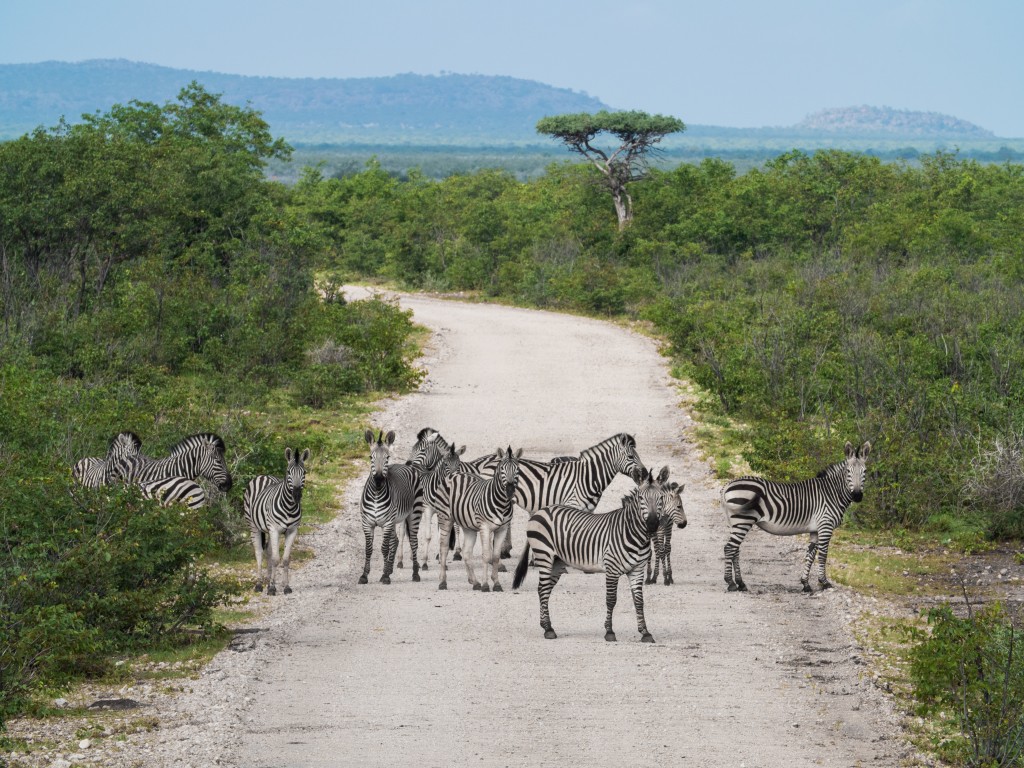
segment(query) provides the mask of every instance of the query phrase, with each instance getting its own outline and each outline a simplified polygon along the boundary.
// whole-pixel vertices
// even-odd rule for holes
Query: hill
[[[969,122],[950,116],[934,112],[902,110],[885,107],[858,106],[823,110],[808,116],[794,127],[799,131],[885,136],[967,138],[982,139],[996,138],[992,132]]]
[[[41,125],[52,126],[62,116],[74,123],[83,115],[134,99],[162,103],[174,99],[181,88],[194,79],[232,104],[249,104],[262,113],[274,132],[292,142],[319,143],[350,143],[354,142],[435,144],[536,142],[535,122],[545,115],[610,108],[587,94],[514,77],[457,74],[429,75],[406,74],[373,78],[287,78],[246,76],[178,69],[122,60],[94,60],[77,63],[55,62],[0,65],[0,138],[14,138]]]

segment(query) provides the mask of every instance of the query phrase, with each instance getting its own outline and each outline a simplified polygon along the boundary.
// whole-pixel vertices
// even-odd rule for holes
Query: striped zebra
[[[664,510],[664,496],[661,484],[647,471],[644,475],[636,474],[637,487],[622,499],[622,508],[608,513],[600,513],[563,505],[545,507],[530,517],[527,527],[527,542],[515,571],[513,590],[521,585],[527,572],[530,550],[533,549],[539,577],[540,623],[546,639],[556,638],[550,619],[548,604],[551,592],[561,576],[570,566],[588,573],[605,572],[606,602],[605,640],[616,641],[612,620],[620,577],[626,574],[630,586],[642,642],[654,643],[653,637],[647,628],[643,611],[643,585],[646,565],[651,555],[650,541],[658,526]]]
[[[522,454],[522,448],[514,455],[510,445],[506,451],[498,447],[495,457],[496,463],[493,476],[485,477],[473,473],[457,471],[458,454],[453,445],[449,450],[450,460],[446,460],[443,471],[446,479],[437,504],[440,538],[440,572],[438,590],[447,590],[446,574],[449,534],[456,523],[463,531],[466,556],[466,572],[473,589],[485,592],[491,591],[487,575],[488,565],[491,570],[490,581],[495,592],[503,591],[498,579],[499,552],[512,515],[513,500],[519,476],[518,462]],[[481,537],[483,582],[477,580],[473,563],[473,550],[478,533]]]
[[[121,432],[113,438],[106,457],[85,457],[75,464],[72,473],[74,480],[85,487],[104,487],[113,479],[110,468],[121,462],[130,461],[140,455],[141,441],[133,432]],[[185,477],[172,476],[163,479],[143,482],[138,487],[143,498],[155,499],[163,506],[181,503],[194,510],[204,506],[206,501],[206,492],[199,484]]]
[[[652,557],[648,563],[646,584],[657,584],[660,567],[664,568],[664,585],[673,585],[671,562],[671,543],[673,526],[683,529],[687,523],[681,495],[686,485],[672,482],[664,486],[663,490],[665,507],[658,529],[652,539]],[[666,473],[662,481],[668,478]]]
[[[771,534],[784,535],[811,534],[801,580],[804,592],[811,592],[809,578],[812,565],[817,559],[819,584],[823,590],[832,586],[825,575],[829,543],[834,531],[842,522],[844,514],[850,503],[862,501],[867,459],[871,448],[869,441],[857,449],[848,441],[845,445],[845,460],[829,466],[812,479],[791,483],[775,482],[758,477],[746,477],[731,481],[723,488],[721,499],[730,529],[730,536],[724,549],[725,561],[725,580],[729,591],[747,591],[739,566],[739,547],[754,524]]]
[[[422,549],[423,553],[420,566],[422,570],[428,570],[428,554],[436,525],[437,513],[436,504],[445,479],[444,473],[440,465],[452,446],[433,428],[427,427],[420,430],[406,465],[420,470],[426,521],[426,540]],[[459,459],[455,463],[454,472],[477,472],[477,467],[485,461],[490,460],[492,453],[469,462],[462,462],[461,457],[465,451],[464,445],[455,454]],[[455,540],[448,545],[455,548],[453,560],[461,560],[461,529],[456,525],[452,530]],[[403,551],[404,545],[400,537],[399,552]]]
[[[170,455],[159,459],[147,457],[137,452],[133,455],[124,455],[115,459],[108,456],[108,462],[111,478],[142,486],[148,482],[175,477],[184,477],[193,479],[204,478],[213,483],[220,491],[227,492],[232,487],[232,479],[225,460],[225,444],[219,436],[209,433],[200,433],[186,437],[171,449]]]
[[[380,581],[389,585],[398,544],[396,528],[403,525],[409,537],[413,554],[413,581],[420,581],[417,557],[418,530],[423,511],[423,489],[420,470],[408,465],[390,465],[390,447],[395,441],[395,432],[389,431],[386,436],[380,431],[375,441],[372,430],[366,430],[365,438],[370,450],[370,473],[364,485],[360,502],[361,520],[366,543],[364,569],[357,583],[364,584],[368,582],[375,530],[379,526],[382,530],[381,552],[384,562],[383,572]]]
[[[268,595],[276,595],[276,572],[280,566],[283,570],[282,582],[285,595],[292,592],[289,584],[291,551],[301,520],[301,500],[306,475],[305,464],[311,455],[308,447],[300,454],[289,447],[285,449],[286,471],[284,478],[265,475],[257,476],[248,482],[243,495],[243,514],[250,527],[256,562],[256,591],[263,591],[263,558],[266,553],[267,565],[266,582]],[[280,557],[279,543],[282,532],[285,536],[283,557]]]

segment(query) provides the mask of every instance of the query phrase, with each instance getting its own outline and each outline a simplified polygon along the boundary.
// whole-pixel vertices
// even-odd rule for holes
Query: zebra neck
[[[618,471],[610,456],[600,450],[606,444],[602,444],[582,451],[580,455],[580,462],[586,464],[590,469],[585,475],[590,490],[596,489],[602,492],[611,482]]]

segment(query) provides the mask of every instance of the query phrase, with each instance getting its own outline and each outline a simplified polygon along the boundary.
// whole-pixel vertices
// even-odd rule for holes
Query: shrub
[[[997,538],[1024,538],[1024,433],[1014,431],[1006,435],[996,437],[988,449],[979,448],[978,453],[973,460],[964,490],[967,497],[989,513],[989,534]]]

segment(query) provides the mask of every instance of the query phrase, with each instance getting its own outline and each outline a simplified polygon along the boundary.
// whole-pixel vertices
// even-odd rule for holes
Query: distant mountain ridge
[[[933,136],[966,137],[982,139],[995,138],[994,133],[969,122],[941,113],[893,109],[889,107],[874,107],[864,106],[828,109],[811,114],[795,126],[796,130],[851,134],[870,134],[875,135],[896,134],[904,136]]]
[[[18,136],[40,125],[53,126],[63,114],[69,122],[77,122],[82,114],[108,110],[113,104],[137,100],[162,104],[173,99],[193,79],[231,104],[249,104],[263,114],[275,134],[292,141],[440,141],[446,138],[470,139],[537,140],[535,124],[544,115],[610,109],[603,102],[584,93],[513,77],[457,74],[431,75],[402,74],[389,77],[361,78],[288,78],[248,76],[185,70],[122,60],[94,60],[77,63],[55,62],[0,65],[0,137]]]
[[[114,104],[138,100],[162,104],[173,99],[193,79],[231,104],[250,105],[261,112],[275,134],[293,143],[410,146],[435,145],[512,145],[549,143],[535,132],[535,124],[543,116],[575,112],[593,112],[613,108],[586,93],[506,76],[452,74],[432,75],[405,74],[370,78],[301,78],[259,77],[180,69],[118,59],[24,64],[0,64],[0,140],[15,138],[40,126],[54,126],[62,116],[74,124],[83,114],[107,111]],[[688,124],[687,132],[666,138],[663,147],[696,146],[708,141],[743,143],[774,141],[783,146],[836,146],[837,136],[852,147],[866,137],[883,141],[929,142],[940,146],[954,140],[975,141],[995,139],[991,132],[955,117],[933,113],[864,106],[822,110],[794,126],[745,129]]]

